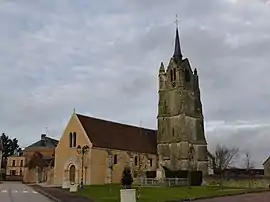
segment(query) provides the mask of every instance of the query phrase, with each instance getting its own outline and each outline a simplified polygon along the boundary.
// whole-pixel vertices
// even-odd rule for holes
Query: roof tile
[[[147,129],[123,124],[105,120],[103,120],[78,114],[76,114],[94,147],[99,147],[104,148],[121,150],[153,154],[157,154],[157,131],[152,129]]]

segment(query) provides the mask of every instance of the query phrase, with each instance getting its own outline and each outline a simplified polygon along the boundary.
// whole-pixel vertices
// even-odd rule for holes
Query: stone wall
[[[266,177],[261,176],[257,177],[246,177],[236,178],[224,179],[223,182],[223,186],[226,187],[246,188],[250,187],[251,188],[268,188],[270,183],[270,177]],[[220,185],[221,178],[217,176],[213,177],[214,176],[208,176],[204,178],[204,181],[205,185]]]

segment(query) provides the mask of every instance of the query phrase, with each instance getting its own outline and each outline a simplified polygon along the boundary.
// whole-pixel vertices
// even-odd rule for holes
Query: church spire
[[[176,16],[176,22],[175,20],[176,24],[176,29],[175,44],[175,48],[173,56],[173,58],[177,59],[181,59],[181,61],[183,56],[181,52],[180,42],[179,35],[178,27],[178,23],[177,14]]]

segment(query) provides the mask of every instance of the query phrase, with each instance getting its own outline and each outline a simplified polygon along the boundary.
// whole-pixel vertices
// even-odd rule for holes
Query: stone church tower
[[[160,170],[164,166],[172,170],[199,170],[203,171],[204,175],[208,173],[207,148],[207,144],[204,132],[204,121],[200,96],[199,80],[198,76],[197,69],[192,70],[188,59],[183,57],[181,50],[178,28],[176,30],[175,49],[172,57],[169,62],[168,66],[165,70],[164,64],[161,63],[159,71],[159,92],[158,115],[158,130],[157,147],[159,159],[159,166]]]

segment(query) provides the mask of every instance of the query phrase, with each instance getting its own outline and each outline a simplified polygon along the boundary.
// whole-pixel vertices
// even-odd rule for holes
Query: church
[[[158,130],[138,127],[87,116],[73,112],[69,121],[66,126],[55,150],[55,162],[53,174],[54,184],[68,188],[70,184],[92,184],[119,183],[121,178],[122,172],[125,166],[130,166],[135,177],[146,171],[157,171],[157,176],[162,178],[162,170],[164,166],[172,170],[186,170],[191,168],[195,170],[201,170],[205,176],[209,172],[208,159],[209,153],[207,149],[207,144],[204,132],[204,120],[201,100],[200,96],[199,79],[198,73],[196,69],[192,70],[188,59],[183,57],[181,49],[178,27],[176,28],[175,45],[174,51],[167,67],[161,62],[158,75],[159,77],[159,89],[158,116],[157,120]]]

